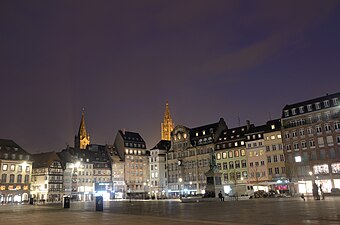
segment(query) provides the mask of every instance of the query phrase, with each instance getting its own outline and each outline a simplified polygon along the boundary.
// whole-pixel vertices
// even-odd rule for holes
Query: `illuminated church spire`
[[[164,118],[163,123],[161,123],[161,140],[166,140],[170,141],[171,133],[174,128],[174,124],[170,115],[169,104],[168,106],[168,101],[166,101],[166,106]]]
[[[86,146],[90,144],[90,136],[87,134],[85,124],[84,112],[84,108],[83,107],[81,120],[80,124],[78,134],[75,138],[75,147],[81,149],[86,149]]]

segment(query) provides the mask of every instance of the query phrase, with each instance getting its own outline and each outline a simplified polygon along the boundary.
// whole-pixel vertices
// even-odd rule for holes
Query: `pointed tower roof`
[[[87,134],[85,125],[84,112],[84,107],[82,111],[82,116],[80,125],[78,133],[78,137],[80,138],[83,137],[87,137]]]
[[[171,118],[170,113],[169,107],[168,100],[166,100],[166,107],[165,111],[164,120]]]
[[[173,130],[174,126],[174,124],[170,115],[170,113],[168,101],[166,101],[166,107],[164,117],[163,123],[162,121],[161,126],[161,140],[170,140],[171,132]]]

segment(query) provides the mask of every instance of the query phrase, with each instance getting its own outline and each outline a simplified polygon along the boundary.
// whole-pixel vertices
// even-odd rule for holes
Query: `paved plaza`
[[[229,225],[244,224],[259,224],[263,225],[284,224],[328,224],[326,225],[340,224],[340,197],[330,197],[325,200],[317,201],[308,198],[305,202],[299,198],[254,199],[239,201],[211,202],[187,203],[181,203],[177,201],[116,201],[104,202],[104,212],[96,212],[94,203],[71,202],[71,209],[63,209],[60,204],[36,205],[6,205],[0,206],[0,225],[25,225],[29,224],[38,225],[97,225],[101,224],[105,225],[132,224],[162,224],[167,225],[174,224],[181,225],[225,224]]]

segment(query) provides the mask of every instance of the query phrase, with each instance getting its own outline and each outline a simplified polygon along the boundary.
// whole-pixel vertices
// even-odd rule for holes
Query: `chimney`
[[[251,121],[247,120],[246,121],[247,130],[251,129],[250,128],[250,122]]]

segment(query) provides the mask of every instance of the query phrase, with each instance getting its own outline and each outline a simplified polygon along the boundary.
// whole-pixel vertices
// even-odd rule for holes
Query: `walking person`
[[[318,191],[318,187],[316,183],[314,181],[312,191],[313,192],[313,196],[314,200],[320,200],[320,197]]]
[[[222,192],[220,191],[218,195],[218,197],[219,197],[221,202],[225,200],[224,199]]]
[[[322,200],[326,200],[325,199],[324,193],[322,188],[322,184],[319,185],[320,191],[320,195],[321,193]]]

